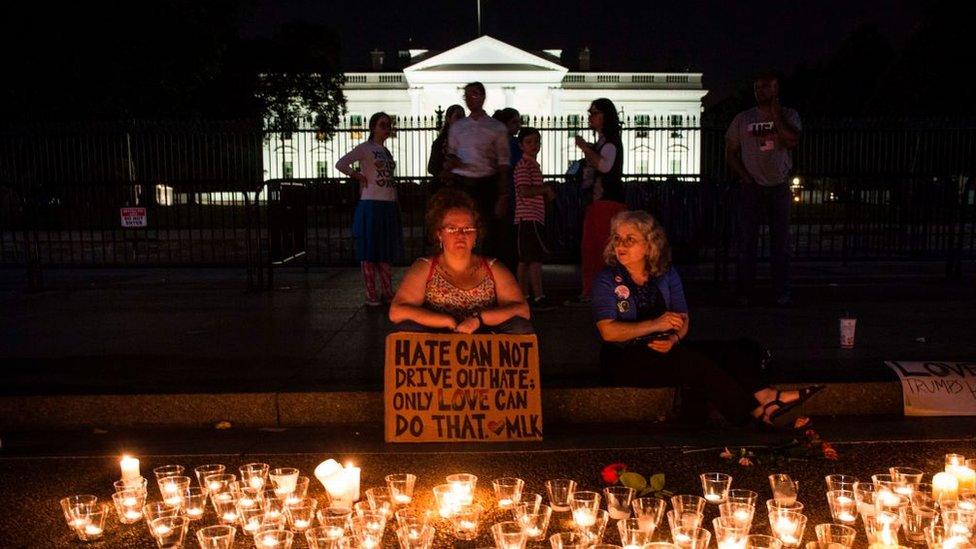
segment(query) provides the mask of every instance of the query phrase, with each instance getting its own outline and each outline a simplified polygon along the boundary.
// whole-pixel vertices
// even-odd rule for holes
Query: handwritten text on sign
[[[929,361],[925,362],[899,362],[891,361],[886,363],[899,377],[902,383],[905,416],[949,416],[976,415],[976,362]]]
[[[385,429],[387,441],[397,442],[541,440],[542,424],[537,340],[535,336],[396,333],[387,337],[385,372]]]

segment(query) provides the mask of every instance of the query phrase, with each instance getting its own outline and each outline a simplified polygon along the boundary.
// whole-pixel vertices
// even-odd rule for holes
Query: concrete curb
[[[92,427],[107,428],[161,426],[174,427],[207,427],[226,420],[239,427],[309,427],[340,424],[383,422],[382,392],[294,392],[281,393],[173,394],[36,396],[0,397],[0,428],[11,430]],[[668,415],[674,407],[675,391],[670,388],[573,388],[543,390],[543,420],[548,423],[603,423],[652,421]],[[900,382],[829,383],[822,394],[805,405],[800,412],[813,415],[866,415],[902,413],[902,398]]]

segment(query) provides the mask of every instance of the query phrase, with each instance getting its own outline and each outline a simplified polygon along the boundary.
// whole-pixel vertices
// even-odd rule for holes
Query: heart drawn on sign
[[[491,420],[487,422],[488,429],[496,435],[500,435],[504,427],[504,422],[500,422]]]

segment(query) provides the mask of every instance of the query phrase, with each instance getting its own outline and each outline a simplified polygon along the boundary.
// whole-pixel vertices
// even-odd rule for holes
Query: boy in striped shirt
[[[536,159],[541,146],[541,134],[536,128],[523,127],[518,136],[518,144],[524,155],[514,168],[514,178],[516,199],[514,219],[518,235],[517,241],[519,261],[517,269],[517,277],[523,293],[533,308],[538,310],[552,308],[543,291],[541,271],[542,263],[548,251],[544,243],[545,201],[556,197],[552,188],[543,184],[541,168]]]

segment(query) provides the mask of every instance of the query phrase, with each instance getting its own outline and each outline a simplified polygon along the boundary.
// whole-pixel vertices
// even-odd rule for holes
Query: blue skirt
[[[359,200],[354,214],[352,230],[355,241],[356,261],[392,263],[400,260],[403,255],[403,244],[402,227],[398,205],[395,201],[371,200]]]

